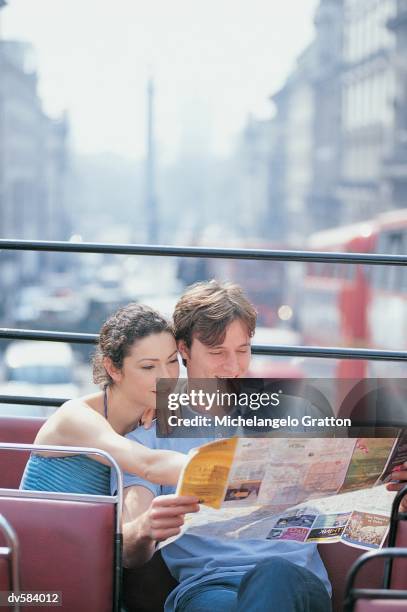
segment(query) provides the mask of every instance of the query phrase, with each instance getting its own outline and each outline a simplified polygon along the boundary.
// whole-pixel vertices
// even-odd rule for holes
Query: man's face
[[[235,319],[226,329],[226,334],[223,342],[216,346],[208,346],[199,341],[196,337],[193,337],[191,347],[188,349],[182,339],[178,345],[179,351],[187,363],[187,368],[188,378],[234,378],[247,376],[251,356],[250,345],[250,338],[247,327],[241,319]]]

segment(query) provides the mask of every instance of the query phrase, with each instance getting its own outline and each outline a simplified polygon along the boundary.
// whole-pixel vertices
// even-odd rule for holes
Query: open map
[[[362,548],[379,548],[387,535],[392,501],[395,494],[387,491],[384,486],[394,468],[407,460],[407,432],[401,429],[397,438],[326,438],[320,439],[232,438],[215,441],[193,450],[178,484],[177,493],[181,495],[197,495],[202,505],[199,514],[187,515],[182,533],[201,534],[214,537],[248,538],[326,543],[339,541]]]

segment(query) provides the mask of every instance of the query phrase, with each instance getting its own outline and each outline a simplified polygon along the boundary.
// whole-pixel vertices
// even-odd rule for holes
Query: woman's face
[[[126,396],[130,400],[145,410],[151,408],[156,409],[156,380],[162,378],[172,378],[177,379],[179,375],[179,368],[177,348],[174,337],[167,331],[150,335],[135,342],[131,348],[129,355],[125,357],[116,384]]]

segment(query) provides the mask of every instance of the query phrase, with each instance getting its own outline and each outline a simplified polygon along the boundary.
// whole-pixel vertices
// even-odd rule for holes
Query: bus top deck
[[[18,491],[18,484],[33,441],[43,419],[29,417],[21,418],[10,416],[0,418],[0,599],[7,590],[26,597],[25,592],[42,591],[43,605],[57,605],[64,610],[89,612],[120,610],[123,600],[129,611],[162,611],[165,594],[175,585],[158,554],[143,568],[125,570],[122,582],[121,541],[121,486],[116,496],[109,497],[86,495]],[[319,546],[333,586],[333,605],[335,612],[344,609],[360,612],[385,612],[389,610],[407,610],[407,515],[399,512],[398,506],[402,496],[407,493],[407,487],[395,497],[387,548],[360,555],[361,551],[339,543]],[[380,230],[380,218],[375,224],[375,240],[370,240],[369,245],[354,254],[347,238],[324,244],[325,252],[311,251],[275,251],[256,249],[212,249],[196,247],[185,247],[0,240],[0,249],[66,252],[130,254],[175,257],[308,262],[307,282],[314,283],[319,274],[317,266],[355,263],[358,275],[367,266],[393,266],[407,275],[407,255],[397,250],[387,254],[378,253],[377,248],[387,230]],[[336,358],[345,363],[399,363],[404,367],[407,360],[407,345],[372,348],[369,338],[359,331],[367,328],[348,320],[353,288],[336,289],[336,297],[343,291],[338,303],[344,308],[339,317],[349,326],[349,347],[253,345],[253,353],[260,355],[283,355],[329,359]],[[91,344],[96,341],[97,335],[39,330],[1,329],[0,338],[6,339]],[[66,398],[35,398],[0,396],[0,402],[58,405]],[[16,599],[0,602],[8,610],[33,610],[39,599]],[[405,225],[397,221],[387,226],[383,220],[382,228],[403,229],[401,244],[407,245]],[[366,309],[361,318],[371,316],[368,311],[374,297],[371,285],[364,303]],[[72,452],[101,453],[96,449],[73,449]],[[407,322],[405,295],[400,308]],[[322,290],[331,291],[333,286],[322,280]],[[368,281],[362,278],[356,290],[360,291],[360,283],[368,285]],[[349,278],[340,274],[335,277],[349,282]],[[333,250],[337,245],[347,247],[339,251]],[[111,458],[113,469],[121,471]]]

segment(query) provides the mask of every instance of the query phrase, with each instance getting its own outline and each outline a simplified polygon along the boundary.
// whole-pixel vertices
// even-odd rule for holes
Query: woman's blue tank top
[[[102,495],[110,495],[110,467],[84,455],[74,455],[59,457],[47,457],[39,455],[31,454],[22,478],[20,489],[25,490],[45,491],[75,493]],[[105,387],[104,396],[104,415],[107,420],[107,393]]]

